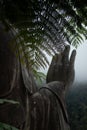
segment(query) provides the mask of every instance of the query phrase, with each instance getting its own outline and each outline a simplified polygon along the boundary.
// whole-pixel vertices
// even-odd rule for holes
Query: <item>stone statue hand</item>
[[[55,81],[64,82],[62,83],[66,86],[69,86],[73,83],[74,79],[75,72],[74,71],[74,64],[76,52],[76,50],[73,50],[69,59],[70,46],[68,45],[67,45],[64,50],[64,51],[58,54],[55,54],[55,57],[54,55],[50,66],[48,70],[47,77],[46,79],[47,83],[54,81]]]

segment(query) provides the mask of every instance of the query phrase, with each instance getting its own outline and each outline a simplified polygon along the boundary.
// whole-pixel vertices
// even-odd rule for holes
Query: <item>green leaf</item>
[[[0,104],[6,103],[17,104],[21,104],[17,101],[16,101],[5,99],[0,99]]]
[[[18,129],[10,125],[3,123],[0,122],[0,130],[18,130]]]

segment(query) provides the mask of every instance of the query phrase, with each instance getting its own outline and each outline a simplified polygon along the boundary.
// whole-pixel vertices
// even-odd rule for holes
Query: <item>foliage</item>
[[[43,73],[35,70],[33,71],[35,78],[35,80],[38,85],[38,86],[43,85],[41,84],[46,82],[46,75]]]
[[[10,125],[3,123],[0,122],[0,130],[18,130],[18,129]]]
[[[79,83],[81,84],[75,84],[71,90],[69,92],[67,98],[67,106],[69,117],[70,122],[71,130],[86,130],[87,128],[87,84],[83,84]]]
[[[6,103],[19,104],[19,102],[11,100],[5,99],[0,99],[0,104]]]
[[[52,55],[58,51],[64,50],[64,46],[66,42],[75,46],[76,48],[82,41],[83,43],[83,35],[86,39],[87,37],[87,28],[86,30],[87,23],[87,19],[86,21],[87,15],[87,7],[86,0],[59,0],[10,0],[1,0],[0,3],[0,18],[3,23],[7,25],[9,23],[8,27],[13,28],[17,35],[15,37],[20,43],[22,47],[20,51],[20,52],[23,51],[23,57],[28,60],[27,61],[28,66],[35,69],[36,71],[39,67],[43,66],[44,69],[48,63],[48,59],[47,61],[46,52],[50,55]]]

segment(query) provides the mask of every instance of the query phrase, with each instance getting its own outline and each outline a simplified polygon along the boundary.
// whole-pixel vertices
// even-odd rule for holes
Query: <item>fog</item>
[[[84,42],[84,43],[80,45],[77,49],[77,52],[75,64],[75,83],[76,81],[81,82],[86,82],[87,84],[87,41]]]

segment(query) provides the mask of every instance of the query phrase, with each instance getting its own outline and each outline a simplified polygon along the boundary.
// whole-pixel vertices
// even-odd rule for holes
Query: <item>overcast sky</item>
[[[76,82],[77,80],[80,81],[85,82],[83,81],[87,82],[87,41],[84,42],[84,43],[80,45],[77,49],[77,52],[75,64],[75,70],[76,74],[75,78]]]
[[[75,83],[76,81],[81,82],[86,82],[87,84],[87,42],[86,40],[83,44],[79,45],[77,49],[76,48],[77,53],[75,63]],[[47,69],[42,71],[45,73],[47,72]],[[51,60],[51,59],[48,55],[49,61]],[[72,46],[71,51],[73,48]]]

